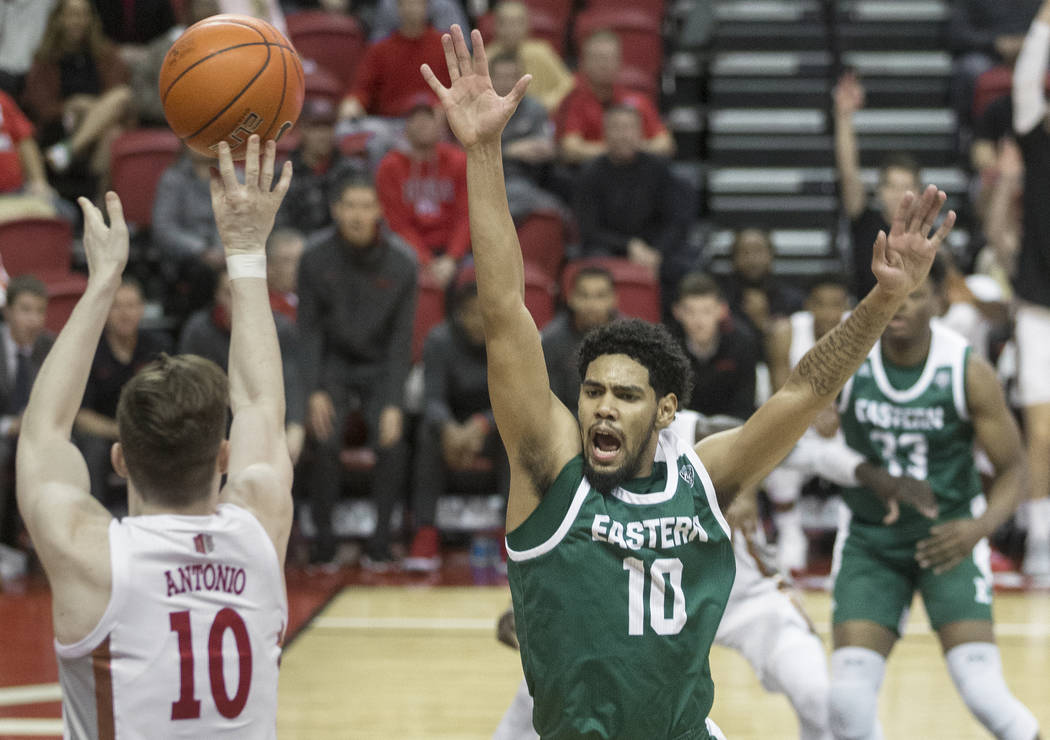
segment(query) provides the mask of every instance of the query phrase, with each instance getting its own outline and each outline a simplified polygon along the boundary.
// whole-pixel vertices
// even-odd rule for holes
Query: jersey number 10
[[[208,646],[208,668],[212,698],[220,715],[228,719],[236,717],[242,712],[247,702],[252,676],[252,653],[247,628],[241,616],[234,610],[227,607],[217,613],[209,633]],[[171,720],[198,719],[201,714],[201,701],[195,698],[194,659],[190,617],[190,611],[171,612],[169,616],[171,630],[177,634],[180,662],[180,694],[178,700],[172,703]],[[227,629],[232,630],[239,657],[239,673],[236,694],[231,698],[227,692],[223,668],[223,640]]]
[[[684,592],[682,586],[683,564],[678,558],[661,558],[654,560],[649,569],[649,620],[652,630],[659,635],[674,635],[681,631],[687,620]],[[628,573],[628,634],[634,636],[644,635],[644,595],[646,580],[645,564],[639,558],[630,557],[623,559],[623,567]],[[666,613],[668,582],[670,587],[672,603],[670,618]]]

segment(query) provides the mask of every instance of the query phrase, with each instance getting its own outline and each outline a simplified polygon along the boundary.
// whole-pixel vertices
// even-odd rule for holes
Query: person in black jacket
[[[437,501],[447,490],[451,477],[458,472],[493,470],[497,492],[506,495],[509,482],[509,465],[495,425],[488,390],[485,340],[473,268],[465,268],[454,278],[447,295],[447,319],[429,332],[424,345],[424,409],[416,440],[413,509],[417,529],[405,567],[410,570],[429,571],[437,568],[441,561],[436,515]]]
[[[329,562],[335,557],[336,544],[331,522],[332,507],[339,495],[342,472],[339,458],[348,414],[359,411],[367,423],[369,444],[376,452],[372,494],[377,506],[376,530],[366,548],[365,564],[378,570],[388,568],[393,560],[389,547],[390,516],[395,503],[404,493],[408,450],[404,437],[403,391],[411,363],[411,341],[415,311],[418,267],[410,250],[380,228],[381,210],[374,184],[364,176],[354,176],[335,189],[331,212],[337,228],[329,238],[305,252],[300,263],[298,323],[302,350],[303,385],[307,393],[307,428],[314,455],[307,479],[317,533],[314,561]]]

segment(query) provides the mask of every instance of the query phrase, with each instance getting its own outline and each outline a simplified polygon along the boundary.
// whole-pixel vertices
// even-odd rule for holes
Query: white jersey
[[[110,522],[109,539],[112,581],[109,605],[99,623],[89,636],[70,646],[55,642],[63,698],[64,737],[79,740],[121,740],[125,738],[276,738],[278,666],[287,618],[287,602],[278,556],[264,528],[250,512],[231,504],[221,504],[212,516],[155,515],[128,517]]]
[[[792,332],[789,350],[789,360],[791,369],[796,367],[804,355],[815,345],[816,341],[814,330],[814,315],[808,311],[800,311],[792,314],[789,319]]]

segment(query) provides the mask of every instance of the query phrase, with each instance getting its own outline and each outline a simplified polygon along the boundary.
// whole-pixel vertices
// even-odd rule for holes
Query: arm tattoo
[[[796,371],[800,377],[806,380],[816,395],[821,397],[834,395],[858,368],[885,327],[885,322],[866,305],[861,304],[851,314],[848,319],[823,337],[799,362]]]

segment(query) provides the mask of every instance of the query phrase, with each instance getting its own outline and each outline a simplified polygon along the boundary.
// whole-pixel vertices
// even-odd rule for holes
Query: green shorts
[[[834,624],[855,620],[874,621],[900,636],[915,590],[921,594],[932,627],[935,631],[952,622],[975,620],[992,621],[992,585],[990,565],[990,547],[987,540],[981,540],[970,555],[950,571],[937,575],[930,569],[921,568],[915,558],[915,541],[893,542],[887,540],[885,526],[863,524],[853,521],[845,534],[841,553],[837,553],[832,606]]]

